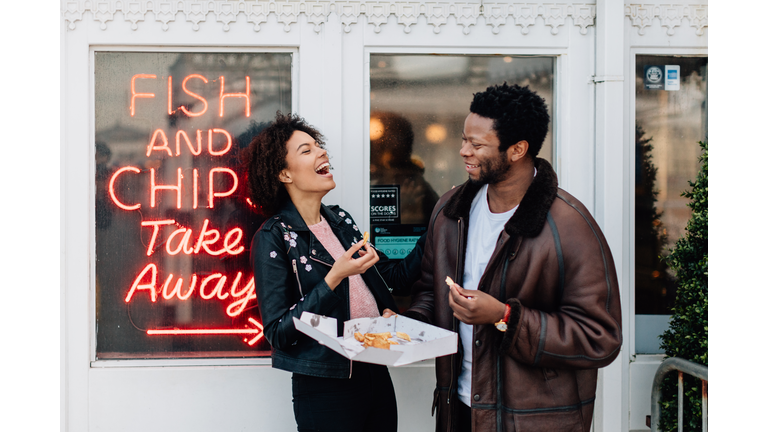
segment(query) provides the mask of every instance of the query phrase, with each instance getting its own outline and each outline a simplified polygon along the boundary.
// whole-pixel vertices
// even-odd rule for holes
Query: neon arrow
[[[249,345],[253,346],[257,341],[263,337],[263,325],[251,317],[247,320],[252,323],[256,328],[236,329],[183,329],[161,330],[147,330],[147,335],[213,335],[236,334],[257,334],[254,338],[249,341],[245,340]]]

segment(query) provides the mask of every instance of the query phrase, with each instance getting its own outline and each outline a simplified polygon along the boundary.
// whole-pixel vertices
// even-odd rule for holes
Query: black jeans
[[[459,432],[471,432],[472,429],[471,424],[471,408],[466,405],[457,397],[455,399],[457,404],[456,411],[456,420],[457,426],[455,430]]]
[[[296,373],[292,374],[293,405],[299,432],[395,432],[397,428],[397,408],[393,385],[386,366],[357,362],[353,362],[352,377],[348,379],[320,378]]]

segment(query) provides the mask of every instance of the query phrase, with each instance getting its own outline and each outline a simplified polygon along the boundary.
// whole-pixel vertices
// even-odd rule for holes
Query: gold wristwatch
[[[494,324],[497,329],[498,330],[502,332],[506,332],[508,327],[507,323],[509,319],[511,312],[511,307],[509,304],[505,304],[505,313],[503,319],[502,319]]]

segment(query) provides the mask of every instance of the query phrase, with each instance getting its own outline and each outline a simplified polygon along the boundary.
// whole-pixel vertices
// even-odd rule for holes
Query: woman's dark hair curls
[[[512,145],[522,140],[529,142],[528,156],[534,157],[538,155],[548,131],[548,127],[550,119],[544,99],[526,86],[522,88],[516,84],[511,86],[505,84],[490,86],[483,92],[475,93],[469,111],[481,116],[495,120],[493,126],[500,142],[499,151],[504,152]]]
[[[306,123],[304,119],[295,114],[283,114],[278,110],[275,120],[255,137],[250,144],[247,157],[248,175],[248,191],[251,202],[260,209],[260,213],[266,216],[273,216],[290,198],[284,186],[279,179],[280,172],[286,168],[286,160],[287,152],[286,143],[295,131],[303,131],[313,138],[322,149],[324,146],[323,135],[313,127]]]

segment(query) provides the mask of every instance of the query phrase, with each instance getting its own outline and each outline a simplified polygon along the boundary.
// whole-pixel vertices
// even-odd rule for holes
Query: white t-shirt
[[[492,213],[489,207],[487,195],[488,185],[482,187],[473,200],[470,211],[465,263],[462,288],[474,290],[478,289],[478,283],[485,270],[496,245],[498,238],[506,223],[512,216],[519,206],[503,213]],[[473,342],[473,326],[459,322],[459,333],[464,353],[461,371],[458,381],[458,394],[461,401],[466,405],[471,407],[472,350]]]

